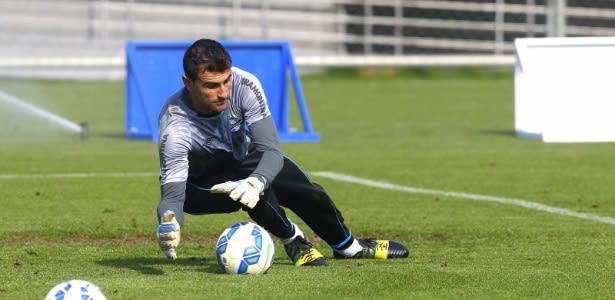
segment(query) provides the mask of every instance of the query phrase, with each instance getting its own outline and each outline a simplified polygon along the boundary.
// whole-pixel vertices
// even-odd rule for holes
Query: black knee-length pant
[[[287,218],[283,207],[290,209],[308,225],[311,229],[334,249],[342,249],[348,246],[353,240],[351,233],[345,224],[342,215],[324,189],[319,185],[310,181],[307,175],[291,159],[284,157],[283,167],[253,209],[249,209],[238,202],[233,200],[226,194],[214,194],[206,190],[219,183],[244,179],[251,174],[260,160],[262,153],[252,152],[245,161],[238,162],[231,157],[216,158],[217,163],[199,167],[199,175],[189,177],[186,187],[186,199],[184,205],[184,212],[191,214],[206,214],[229,213],[244,209],[254,221],[279,238],[287,238],[293,235],[292,225]]]

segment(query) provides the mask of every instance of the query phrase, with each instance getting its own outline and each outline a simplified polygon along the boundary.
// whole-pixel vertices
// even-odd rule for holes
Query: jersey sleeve
[[[181,227],[183,224],[183,205],[185,201],[185,190],[189,167],[188,160],[188,152],[190,149],[190,132],[187,127],[179,125],[177,121],[172,121],[167,124],[165,118],[162,118],[162,126],[159,144],[160,174],[161,199],[157,210],[159,222],[160,216],[168,209],[174,211]]]
[[[161,134],[159,144],[160,172],[160,184],[163,185],[170,182],[179,182],[186,181],[188,176],[188,154],[190,147],[190,133],[189,129],[182,126],[175,125],[171,125],[161,129]]]
[[[277,132],[271,116],[269,116],[261,120],[250,125],[251,136],[256,150],[263,153],[262,157],[254,171],[252,172],[251,176],[260,177],[265,179],[266,188],[267,188],[283,167],[283,157]]]
[[[262,178],[267,188],[280,171],[283,163],[283,157],[281,153],[277,130],[274,123],[267,103],[267,99],[261,84],[257,77],[250,73],[244,71],[240,71],[241,76],[239,94],[243,117],[248,126],[251,143],[253,143],[256,151],[262,152],[262,156],[260,161],[251,176]]]
[[[261,84],[259,80],[253,74],[242,71],[241,73],[240,87],[238,96],[241,100],[242,111],[246,122],[249,125],[261,120],[271,115],[267,102],[267,99]]]

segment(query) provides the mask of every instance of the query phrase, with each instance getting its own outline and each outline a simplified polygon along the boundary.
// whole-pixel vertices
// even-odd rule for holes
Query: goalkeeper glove
[[[157,237],[159,245],[161,249],[169,259],[175,260],[177,257],[176,253],[176,249],[180,241],[180,227],[175,217],[175,212],[168,210],[164,212],[157,229]]]
[[[260,196],[263,192],[265,184],[255,177],[249,177],[239,181],[229,181],[215,185],[211,189],[211,193],[227,193],[232,199],[241,203],[251,209],[254,208],[260,199]]]

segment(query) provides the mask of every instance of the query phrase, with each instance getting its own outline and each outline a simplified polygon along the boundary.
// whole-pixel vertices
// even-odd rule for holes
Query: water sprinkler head
[[[78,125],[81,127],[80,136],[80,138],[83,142],[83,140],[87,140],[89,136],[89,126],[87,122],[82,122]]]

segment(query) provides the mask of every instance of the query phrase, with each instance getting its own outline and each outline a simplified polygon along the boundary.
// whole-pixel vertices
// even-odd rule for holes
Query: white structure
[[[579,37],[577,38],[522,38],[515,41],[516,52],[515,87],[515,129],[518,136],[526,138],[539,139],[545,142],[615,142],[615,55],[615,37]]]

